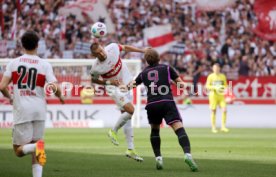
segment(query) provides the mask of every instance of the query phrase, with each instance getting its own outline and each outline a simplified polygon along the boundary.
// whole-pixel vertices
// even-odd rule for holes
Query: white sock
[[[27,145],[23,145],[22,150],[25,155],[27,154],[31,154],[31,153],[35,152],[36,146],[36,144],[25,144]]]
[[[33,177],[42,177],[42,175],[43,167],[39,164],[33,164],[32,167],[32,171]]]
[[[189,153],[185,153],[186,156],[191,157],[193,156]]]
[[[123,112],[125,113],[122,113],[115,125],[113,129],[116,133],[121,127],[125,125],[127,121],[131,119],[132,115],[127,112]]]
[[[161,161],[163,160],[162,157],[163,156],[158,156],[157,158],[156,156],[156,161],[162,160]]]
[[[124,127],[124,130],[126,141],[128,145],[128,149],[134,149],[134,142],[133,138],[134,140],[133,130],[131,122],[131,120],[128,120]]]

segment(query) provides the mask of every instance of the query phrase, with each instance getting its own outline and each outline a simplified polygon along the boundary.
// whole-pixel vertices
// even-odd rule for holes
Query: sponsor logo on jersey
[[[111,70],[106,73],[102,75],[101,76],[105,79],[111,78],[115,76],[121,71],[122,67],[122,62],[120,58],[119,57],[117,64],[116,62],[115,66],[113,66]]]

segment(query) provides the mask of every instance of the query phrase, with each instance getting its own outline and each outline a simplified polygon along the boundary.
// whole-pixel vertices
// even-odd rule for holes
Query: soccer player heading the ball
[[[209,102],[211,113],[211,118],[212,132],[217,134],[218,130],[216,128],[216,110],[217,106],[220,106],[222,111],[221,131],[224,132],[229,132],[229,129],[226,128],[226,104],[227,106],[225,99],[225,89],[227,89],[227,82],[226,77],[224,74],[220,73],[220,65],[217,63],[213,65],[213,73],[212,73],[207,77],[206,86],[206,87],[209,91]]]
[[[13,141],[13,146],[16,156],[22,157],[28,154],[32,154],[32,167],[33,177],[42,177],[43,166],[46,162],[46,156],[45,154],[43,137],[45,128],[46,110],[46,104],[44,88],[46,86],[52,90],[62,103],[64,103],[63,96],[61,95],[61,91],[57,83],[57,80],[53,72],[52,67],[48,61],[42,59],[37,56],[37,51],[39,38],[35,31],[26,31],[20,40],[25,51],[25,54],[9,62],[4,73],[4,75],[0,84],[0,90],[4,96],[10,99],[11,105],[13,102],[13,124],[14,124],[12,137]],[[12,82],[14,99],[13,100],[7,88],[10,82]]]
[[[120,109],[122,113],[120,116],[113,129],[109,130],[108,135],[114,145],[119,145],[117,133],[120,128],[124,126],[124,131],[126,138],[128,148],[126,152],[126,156],[142,163],[143,158],[138,155],[134,148],[133,131],[131,124],[131,118],[134,112],[134,107],[132,103],[133,97],[129,91],[125,92],[121,91],[118,86],[123,85],[127,85],[132,81],[132,77],[130,72],[125,63],[123,63],[120,57],[120,51],[131,52],[137,52],[144,53],[145,50],[126,45],[121,45],[116,43],[112,43],[104,47],[97,42],[91,44],[90,49],[93,57],[96,57],[96,61],[93,65],[90,73],[92,78],[92,82],[101,85],[105,85],[107,92],[115,102]]]
[[[162,122],[163,117],[167,124],[171,126],[178,138],[179,143],[184,152],[184,158],[186,163],[188,164],[192,171],[198,171],[198,168],[192,157],[191,152],[190,142],[187,134],[183,126],[182,121],[181,115],[179,114],[178,109],[174,100],[170,87],[171,80],[175,82],[179,87],[184,87],[184,83],[173,68],[167,65],[159,64],[159,54],[153,49],[147,49],[144,56],[149,66],[144,69],[130,85],[127,86],[130,88],[139,85],[143,83],[146,87],[147,91],[147,103],[146,107],[149,124],[151,125],[151,132],[150,139],[153,151],[155,155],[156,159],[156,167],[158,170],[163,169],[163,161],[160,149],[161,141],[159,133],[160,131],[160,125]]]

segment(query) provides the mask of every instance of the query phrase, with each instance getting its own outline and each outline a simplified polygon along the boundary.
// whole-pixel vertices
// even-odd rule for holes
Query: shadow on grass
[[[270,177],[275,176],[276,173],[275,164],[266,164],[259,162],[224,160],[197,159],[200,168],[200,172],[194,173],[190,172],[183,159],[179,158],[164,158],[165,169],[161,171],[155,170],[155,163],[154,158],[146,157],[144,162],[140,163],[122,156],[93,154],[62,152],[52,151],[48,151],[48,161],[44,169],[44,177],[179,177],[184,176],[188,177],[192,176],[207,177],[262,177],[260,176]],[[0,177],[31,177],[31,157],[16,158],[11,149],[0,149]]]

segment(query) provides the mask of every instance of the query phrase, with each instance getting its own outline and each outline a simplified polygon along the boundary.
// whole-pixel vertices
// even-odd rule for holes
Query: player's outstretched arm
[[[145,53],[146,49],[140,49],[136,47],[128,45],[119,45],[123,48],[121,49],[124,50],[126,52],[132,52]]]
[[[129,83],[130,84],[120,86],[124,91],[129,90],[131,90],[135,88],[139,85],[143,83],[142,78],[142,73],[141,73],[136,77],[137,78]]]
[[[137,87],[139,85],[143,83],[142,77],[142,73],[138,73],[140,74],[134,79],[136,80],[131,81],[126,87],[130,90]]]
[[[3,95],[10,100],[11,105],[13,101],[12,102],[12,97],[9,92],[7,88],[10,82],[11,82],[11,78],[6,76],[3,76],[3,77],[0,84],[0,90]]]

